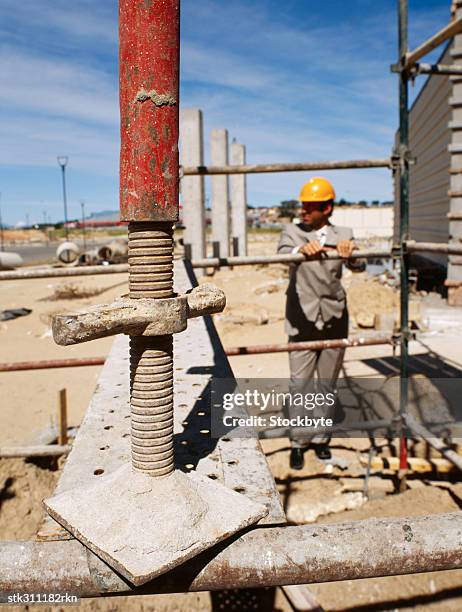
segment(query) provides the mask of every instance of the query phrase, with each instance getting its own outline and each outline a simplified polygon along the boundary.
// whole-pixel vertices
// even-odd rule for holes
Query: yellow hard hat
[[[333,186],[327,179],[320,177],[314,177],[304,184],[300,192],[299,200],[302,202],[324,202],[334,200],[336,196]]]

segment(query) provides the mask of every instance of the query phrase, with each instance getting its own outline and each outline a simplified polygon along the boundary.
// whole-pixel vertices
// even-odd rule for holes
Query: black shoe
[[[290,468],[297,470],[301,470],[304,466],[304,457],[303,448],[291,448],[290,459]]]
[[[320,460],[328,460],[332,458],[332,455],[330,450],[328,446],[326,445],[314,445],[314,449],[317,456]]]

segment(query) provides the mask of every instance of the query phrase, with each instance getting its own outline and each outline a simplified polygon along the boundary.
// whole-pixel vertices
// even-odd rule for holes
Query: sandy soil
[[[15,229],[5,229],[3,233],[5,242],[9,242],[22,241],[20,242],[28,241],[45,241],[47,237],[45,232],[39,230],[31,229],[33,230]]]
[[[70,347],[60,347],[55,344],[51,335],[50,321],[53,314],[79,309],[88,305],[110,300],[127,291],[126,274],[117,274],[104,277],[76,278],[70,284],[69,279],[36,279],[25,281],[8,281],[1,284],[0,309],[25,307],[33,310],[29,315],[9,321],[0,322],[0,362],[6,362],[106,356],[113,341],[109,338]],[[58,393],[61,388],[67,388],[68,397],[69,425],[74,426],[79,424],[93,392],[101,367],[88,367],[1,373],[0,378],[0,402],[2,414],[2,427],[0,431],[0,444],[16,444],[29,442],[56,417],[58,405]],[[98,292],[91,297],[76,299],[54,299],[56,290],[70,285],[88,293]]]
[[[391,495],[393,484],[390,478],[377,476],[372,479],[369,500],[364,499],[361,492],[364,469],[358,460],[359,453],[367,450],[367,441],[336,441],[333,445],[334,462],[330,465],[320,462],[311,451],[307,453],[305,469],[300,472],[292,472],[288,465],[288,444],[286,440],[264,441],[264,448],[289,518],[295,522],[356,520],[372,516],[414,515],[459,510],[458,484],[447,483],[447,490],[425,484],[399,495]],[[70,282],[63,279],[2,282],[1,308],[26,307],[34,310],[30,315],[0,324],[0,362],[106,355],[110,348],[111,338],[69,348],[58,347],[52,341],[49,325],[51,315],[110,300],[127,291],[125,275],[107,276],[72,280],[73,289],[87,293],[87,297],[54,300],[55,292]],[[68,390],[69,424],[78,426],[92,394],[101,368],[95,367],[33,371],[0,374],[1,411],[0,445],[32,442],[56,415],[58,390],[64,387]],[[214,318],[225,347],[286,341],[283,329],[284,293],[287,280],[286,270],[282,266],[254,267],[220,271],[212,278],[202,277],[224,288],[229,303],[224,313]],[[315,585],[309,587],[325,610],[388,610],[393,609],[462,610],[462,571],[418,575]],[[1,460],[0,465],[0,539],[25,539],[34,537],[41,520],[40,500],[52,492],[59,472],[46,466],[20,460]],[[81,606],[86,610],[212,610],[210,594],[203,594],[88,600]],[[367,282],[364,275],[346,277],[351,313],[366,307],[378,312],[391,311],[396,299],[391,289]],[[289,372],[287,354],[234,357],[230,359],[236,377],[287,377]],[[378,375],[366,359],[391,356],[391,347],[357,348],[346,353],[345,373]],[[259,235],[251,241],[251,253],[274,253],[277,235]],[[289,609],[279,590],[276,605],[278,609]],[[444,352],[446,344],[439,339],[439,350]]]

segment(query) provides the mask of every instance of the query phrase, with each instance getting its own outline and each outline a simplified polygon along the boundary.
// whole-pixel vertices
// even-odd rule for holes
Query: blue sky
[[[388,156],[397,124],[397,76],[389,74],[389,65],[396,60],[396,0],[193,0],[182,0],[182,65],[181,102],[184,107],[199,107],[204,111],[206,150],[211,129],[225,127],[238,141],[246,144],[249,163],[310,161]],[[0,188],[4,222],[14,224],[29,217],[30,222],[41,222],[45,211],[54,222],[62,218],[62,195],[57,155],[69,155],[68,178],[69,218],[79,215],[81,200],[85,200],[87,212],[118,208],[118,129],[117,1],[111,0],[1,0],[0,5]],[[387,170],[328,172],[340,198],[373,200],[391,199],[391,179]],[[271,205],[295,196],[308,174],[251,175],[248,179],[248,198],[250,205]],[[450,0],[410,0],[410,44],[412,48],[448,22]]]

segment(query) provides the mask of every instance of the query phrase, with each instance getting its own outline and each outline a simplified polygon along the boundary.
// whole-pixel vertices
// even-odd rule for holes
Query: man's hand
[[[320,259],[322,254],[325,250],[323,246],[321,246],[320,242],[316,240],[310,241],[303,245],[299,250],[300,253],[304,254],[307,259]]]
[[[353,251],[357,248],[353,241],[349,240],[342,240],[337,243],[336,248],[339,254],[342,258],[346,258],[350,257],[353,253]]]

